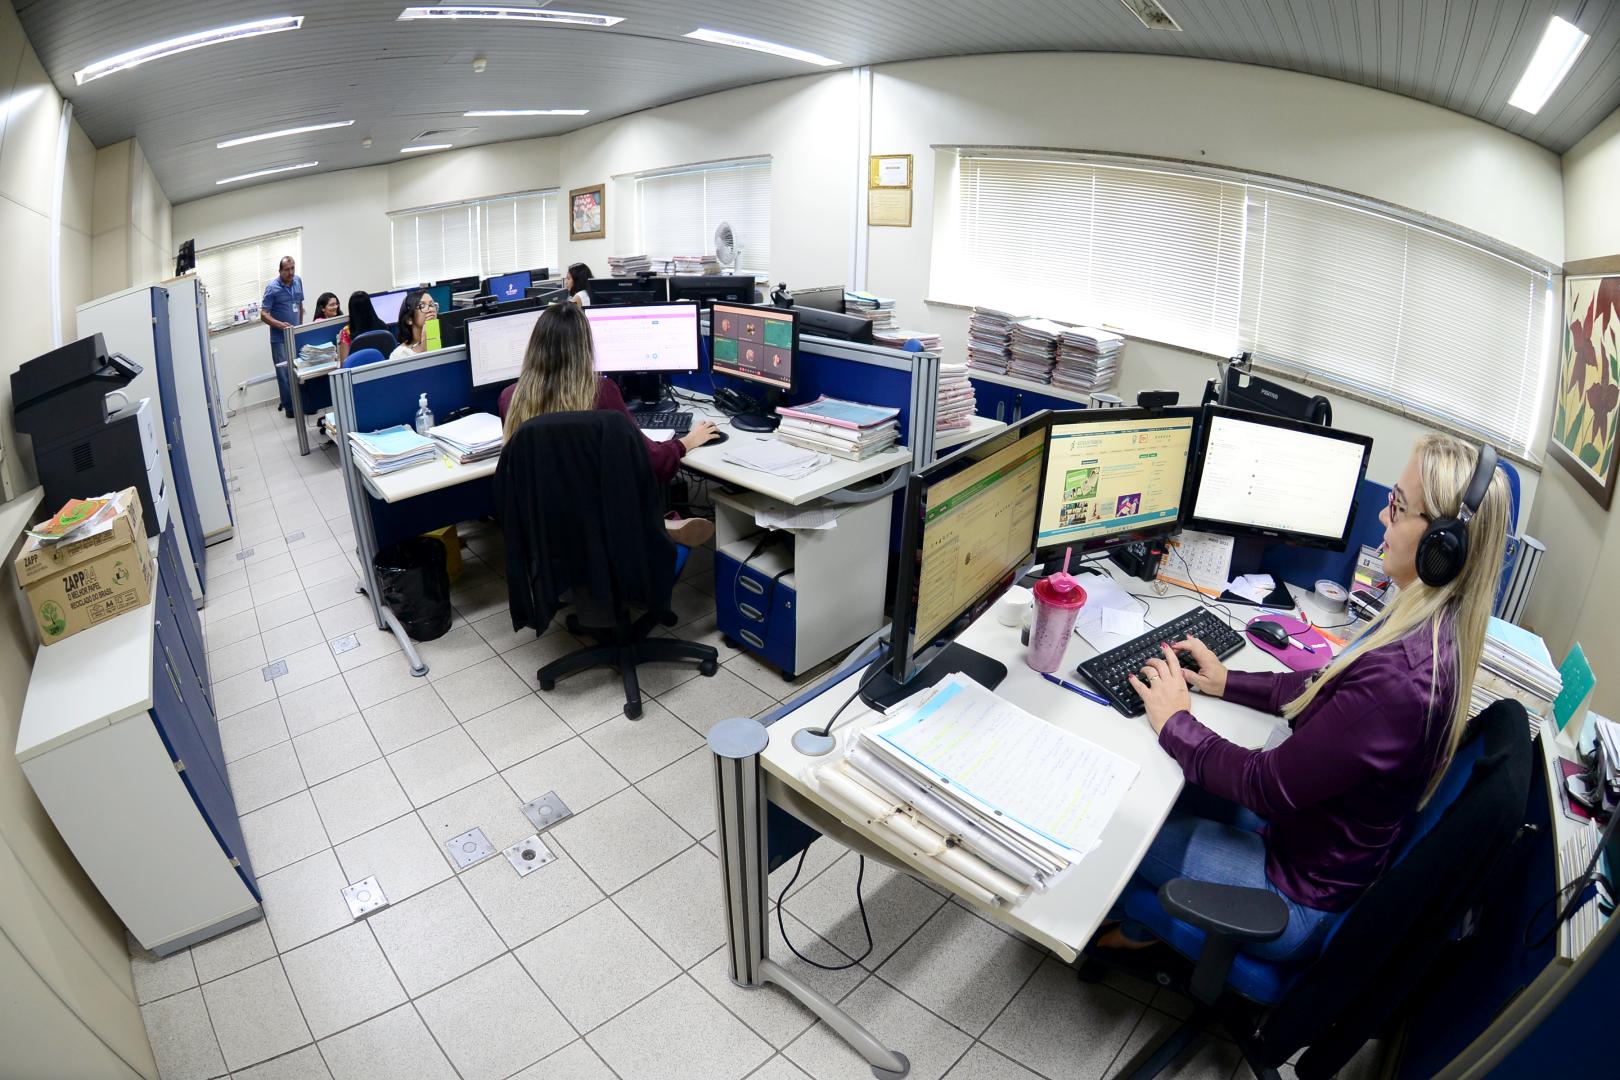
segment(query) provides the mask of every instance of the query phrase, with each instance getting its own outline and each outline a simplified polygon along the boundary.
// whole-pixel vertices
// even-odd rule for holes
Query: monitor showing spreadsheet
[[[536,322],[543,309],[535,307],[524,310],[470,319],[464,324],[473,385],[480,386],[516,381],[521,372],[528,343]]]
[[[602,307],[593,306],[584,309],[591,326],[596,370],[605,374],[622,373],[697,371],[699,367],[699,325],[698,306],[692,303],[655,303],[651,304]]]
[[[1038,533],[1038,545],[1042,550],[1069,547],[1084,551],[1116,546],[1167,534],[1180,526],[1199,410],[1186,408],[1161,410],[1082,410],[1053,414]]]

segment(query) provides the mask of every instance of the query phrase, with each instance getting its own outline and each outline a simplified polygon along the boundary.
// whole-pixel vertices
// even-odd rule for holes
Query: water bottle
[[[1080,609],[1086,601],[1085,590],[1067,572],[1071,551],[1066,551],[1062,570],[1039,581],[1033,591],[1033,626],[1028,640],[1027,663],[1034,671],[1054,673],[1061,666],[1066,648]]]
[[[429,406],[427,393],[422,393],[419,399],[419,405],[414,424],[416,432],[422,435],[426,436],[435,423],[434,416]]]

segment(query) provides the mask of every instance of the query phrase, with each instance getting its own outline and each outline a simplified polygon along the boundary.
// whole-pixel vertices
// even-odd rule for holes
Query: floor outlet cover
[[[523,813],[541,833],[569,816],[573,813],[554,791],[550,791],[523,806]]]
[[[372,912],[388,905],[388,901],[375,877],[371,877],[345,887],[341,892],[350,909],[352,917],[356,919],[362,918]]]
[[[516,870],[520,877],[525,876],[555,860],[555,856],[541,840],[536,834],[505,849],[504,854]]]
[[[473,865],[495,854],[495,850],[481,828],[476,827],[446,842],[446,847],[457,869],[461,870]]]

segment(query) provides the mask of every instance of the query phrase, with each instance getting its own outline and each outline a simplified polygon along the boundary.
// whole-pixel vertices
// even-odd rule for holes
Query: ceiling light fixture
[[[684,35],[686,38],[771,54],[823,67],[836,66],[841,62],[815,53],[763,40],[711,29],[698,29]]]
[[[216,181],[216,185],[223,185],[257,178],[280,173],[316,167],[319,163],[317,160],[303,163],[275,167],[226,178]]]
[[[1538,112],[1566,77],[1591,36],[1562,18],[1553,16],[1521,79],[1509,100],[1509,104],[1532,114]]]
[[[301,134],[311,132],[352,126],[355,121],[349,120],[301,126],[257,134],[228,140],[217,143],[216,147],[222,149],[276,138]]]
[[[438,143],[436,144],[423,144],[404,147],[400,150],[400,154],[408,154],[412,153],[434,151],[452,148],[453,144],[445,143]]]
[[[625,21],[620,17],[546,9],[477,5],[436,5],[432,6],[408,7],[398,16],[398,21],[434,19],[465,19],[494,20],[515,23],[559,24],[609,27]]]
[[[230,42],[252,37],[301,28],[303,16],[285,16],[226,26],[187,35],[148,45],[97,61],[74,73],[75,84],[79,85],[156,60],[206,46]]]
[[[471,110],[464,113],[464,117],[503,117],[526,116],[583,116],[588,114],[589,109],[553,109],[501,109]]]

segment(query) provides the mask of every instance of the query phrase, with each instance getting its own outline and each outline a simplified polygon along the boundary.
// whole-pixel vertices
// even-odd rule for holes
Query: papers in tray
[[[430,428],[427,433],[451,459],[462,464],[499,456],[502,446],[502,423],[496,415],[485,413],[473,413],[451,422]]]
[[[831,461],[830,455],[801,448],[777,439],[743,438],[734,437],[721,447],[722,458],[731,463],[758,471],[791,479],[801,478]]]
[[[355,460],[368,475],[380,476],[437,460],[439,456],[438,446],[435,441],[422,435],[405,425],[396,426],[369,433],[350,432],[350,440]]]

